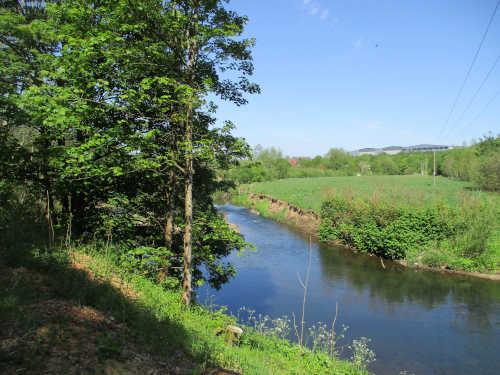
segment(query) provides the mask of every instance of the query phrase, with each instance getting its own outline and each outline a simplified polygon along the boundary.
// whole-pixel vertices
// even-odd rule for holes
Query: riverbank
[[[97,373],[110,374],[123,373],[132,374],[155,373],[186,374],[346,374],[368,374],[365,370],[356,367],[352,363],[331,358],[320,352],[313,352],[275,337],[265,336],[245,327],[242,337],[235,342],[222,333],[228,325],[236,324],[235,318],[220,311],[212,311],[197,305],[187,309],[181,304],[180,292],[167,290],[140,275],[132,275],[117,267],[112,253],[96,247],[80,247],[69,250],[28,250],[0,257],[1,282],[0,303],[0,372],[10,374],[22,369],[24,374],[49,373]]]
[[[335,229],[331,219],[331,211],[324,210],[320,212],[307,208],[312,206],[310,197],[297,199],[298,194],[286,180],[279,180],[272,185],[268,182],[261,185],[252,184],[240,187],[239,193],[232,197],[232,202],[254,210],[264,216],[286,224],[324,241],[347,246],[352,250],[364,252],[370,255],[376,255],[388,259],[383,254],[384,249],[371,252],[371,248],[365,245],[371,243],[375,249],[377,236],[382,244],[386,237],[396,236],[396,242],[392,241],[391,245],[395,246],[392,259],[403,266],[436,271],[444,273],[466,275],[492,280],[500,280],[500,251],[498,230],[494,213],[488,224],[491,228],[488,239],[478,244],[478,240],[468,238],[480,235],[485,232],[466,234],[464,241],[470,242],[463,245],[454,238],[439,237],[437,232],[436,240],[428,241],[423,245],[415,246],[409,242],[413,240],[422,242],[421,238],[427,234],[418,232],[420,227],[429,228],[436,234],[436,227],[444,224],[443,231],[455,230],[452,225],[464,229],[469,224],[464,220],[475,222],[478,215],[486,212],[482,209],[485,203],[475,198],[473,210],[467,207],[467,211],[458,211],[450,209],[451,214],[444,218],[443,192],[426,197],[420,197],[418,207],[414,202],[412,212],[407,209],[401,214],[397,206],[386,208],[382,194],[378,193],[378,200],[383,202],[374,209],[371,201],[355,214],[361,218],[357,227],[352,225],[352,213],[359,208],[354,206],[344,211],[335,211],[334,215],[343,215],[349,211],[349,226],[345,227],[349,233],[342,233]],[[392,217],[393,222],[398,214],[406,220],[398,229],[398,233],[390,232],[384,235],[376,226],[381,216]],[[480,258],[471,258],[456,250],[453,246],[470,246],[471,241],[473,246],[488,246],[488,249],[480,254]],[[279,191],[280,185],[285,186],[280,196],[294,196],[296,201],[309,202],[300,207],[261,192],[263,190]],[[446,199],[452,202],[457,198],[458,188],[453,194],[448,193]],[[354,200],[350,191],[350,198],[339,203],[344,207]],[[334,195],[330,190],[323,200],[328,203]],[[453,184],[446,181],[448,192]],[[487,198],[494,201],[495,197],[488,194]],[[466,219],[460,217],[460,215],[470,215]],[[312,186],[315,179],[308,179]],[[322,207],[316,201],[314,207]],[[372,219],[365,219],[369,215],[373,215]],[[366,231],[371,236],[366,239]],[[461,223],[456,224],[448,218],[456,221]],[[368,195],[366,188],[363,194]],[[433,219],[437,224],[431,224]],[[358,237],[353,239],[355,233]],[[339,204],[338,199],[334,204]]]
[[[314,241],[287,226],[255,214],[244,208],[227,203],[218,207],[219,211],[239,227],[246,240],[255,245],[255,250],[241,254],[233,253],[227,260],[237,268],[237,274],[219,290],[205,286],[200,291],[200,297],[228,307],[228,311],[238,312],[242,305],[255,311],[254,316],[261,314],[276,318],[285,316],[300,316],[300,303],[303,291],[298,276],[304,278],[310,254],[311,263],[306,312],[306,331],[322,322],[329,328],[336,314],[337,347],[342,358],[350,358],[350,344],[363,336],[370,339],[369,347],[376,355],[376,361],[369,365],[374,374],[399,374],[405,370],[409,374],[435,374],[440,373],[466,375],[476,372],[486,375],[495,375],[494,366],[500,347],[498,340],[500,328],[495,322],[499,320],[500,283],[470,277],[450,275],[405,268],[388,261],[384,261],[386,268],[382,267],[379,259]],[[482,345],[470,345],[480,341]]]
[[[286,224],[303,233],[311,236],[317,239],[320,222],[321,224],[320,216],[312,210],[305,210],[284,201],[262,194],[239,192],[241,193],[231,195],[229,199],[231,203],[251,209],[253,212],[281,223]]]

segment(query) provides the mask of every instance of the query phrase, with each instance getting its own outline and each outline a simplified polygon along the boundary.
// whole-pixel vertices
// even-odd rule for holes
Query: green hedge
[[[435,252],[440,250],[447,256],[442,256],[438,265],[458,265],[453,268],[472,268],[495,269],[498,265],[498,244],[491,241],[496,232],[496,212],[484,201],[469,199],[456,206],[442,205],[424,205],[419,207],[402,203],[390,204],[380,202],[373,199],[356,199],[337,196],[323,202],[321,210],[321,224],[319,230],[319,236],[322,241],[338,241],[364,253],[370,253],[391,259],[403,259],[414,258],[424,263],[428,260],[435,263]],[[456,258],[467,259],[470,261],[461,262],[449,260],[452,255]]]

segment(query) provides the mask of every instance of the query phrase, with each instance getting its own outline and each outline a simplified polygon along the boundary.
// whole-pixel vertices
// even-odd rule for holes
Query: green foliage
[[[464,149],[458,149],[447,151],[443,158],[443,160],[440,166],[440,171],[446,176],[460,180],[471,181],[475,177],[477,169],[477,162],[473,148],[466,148]]]
[[[241,251],[250,246],[239,233],[232,229],[220,214],[213,210],[200,215],[196,215],[195,219],[193,232],[196,239],[196,251],[193,255],[193,263],[196,267],[193,276],[198,285],[206,281],[215,288],[219,288],[233,276],[235,275],[236,271],[233,266],[223,259],[233,251]],[[200,271],[199,266],[204,265],[208,275],[204,277]]]
[[[264,167],[262,163],[258,162],[254,162],[242,161],[239,166],[234,168],[227,172],[225,177],[233,181],[243,184],[254,182],[258,182],[263,181],[270,179],[267,174],[268,173],[268,169]]]
[[[403,152],[393,155],[386,154],[354,156],[340,149],[331,149],[323,156],[317,156],[313,158],[303,157],[285,157],[280,150],[274,148],[264,149],[258,146],[254,153],[254,161],[244,161],[223,175],[227,178],[241,184],[287,178],[328,177],[338,176],[369,175],[420,175],[427,176],[433,174],[433,155],[428,152]],[[437,174],[455,179],[473,182],[474,187],[492,191],[498,191],[500,176],[499,164],[500,146],[500,137],[491,135],[485,137],[475,144],[468,147],[461,147],[436,153],[436,162]]]
[[[398,207],[383,205],[377,202],[335,197],[324,202],[321,211],[322,222],[319,231],[320,240],[331,241],[339,240],[361,252],[372,253],[391,259],[405,259],[407,253],[413,249],[422,247],[431,242],[438,241],[451,235],[462,228],[450,228],[450,215],[445,214],[442,207],[431,208],[427,207],[420,208],[416,207]]]
[[[152,247],[141,246],[127,251],[120,256],[120,267],[129,272],[139,274],[149,278],[154,277],[155,279],[159,272],[163,270],[167,270],[171,264],[169,259],[174,255],[167,249],[163,247],[154,248]]]
[[[479,160],[478,172],[475,176],[475,181],[478,186],[486,190],[495,191],[500,191],[500,136],[495,137],[491,136],[484,138],[481,142],[476,145],[476,153]]]
[[[391,259],[409,259],[433,266],[446,266],[453,269],[474,270],[495,270],[500,255],[490,242],[493,235],[498,229],[497,217],[499,209],[492,209],[489,202],[466,197],[460,206],[456,207],[441,205],[423,207],[415,206],[381,204],[372,200],[352,199],[338,196],[324,202],[321,211],[322,221],[319,230],[319,238],[324,241],[339,241],[362,252],[374,254]]]
[[[471,181],[479,188],[490,191],[500,191],[500,136],[489,135],[484,137],[477,143],[469,147],[452,150],[445,153],[442,158],[439,169],[444,175],[462,180]]]
[[[196,256],[193,263],[196,268],[207,267],[210,271],[206,281],[219,285],[235,272],[232,268],[220,261],[228,252],[245,246],[244,241],[233,233],[215,211],[211,196],[214,191],[227,189],[228,185],[217,178],[216,171],[226,169],[248,155],[248,144],[233,135],[234,124],[228,121],[216,127],[216,106],[207,99],[209,93],[238,105],[246,104],[245,95],[259,92],[259,87],[250,81],[253,70],[251,50],[255,41],[242,37],[247,18],[227,9],[224,1],[140,1],[108,0],[97,2],[87,0],[47,2],[34,13],[13,2],[1,2],[0,7],[0,127],[0,214],[8,211],[6,202],[19,200],[9,192],[21,186],[39,216],[45,214],[46,228],[54,228],[56,240],[68,243],[72,240],[90,241],[95,239],[111,244],[118,244],[126,252],[136,249],[169,249],[156,254],[169,268],[169,276],[181,278],[184,220],[184,185],[192,176],[184,169],[188,160],[193,160],[194,242]],[[194,273],[194,282],[203,282],[204,275],[197,268]],[[150,272],[138,261],[138,272]],[[165,227],[171,217],[170,236]],[[191,135],[190,141],[184,136],[189,127]]]

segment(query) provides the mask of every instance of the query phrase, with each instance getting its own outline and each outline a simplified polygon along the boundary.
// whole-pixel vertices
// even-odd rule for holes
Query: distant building
[[[372,148],[365,148],[355,151],[356,155],[376,155],[381,153],[382,152],[380,149]]]
[[[453,146],[441,145],[421,144],[419,145],[410,146],[406,147],[396,146],[391,146],[380,148],[364,148],[351,152],[351,155],[357,156],[366,155],[374,155],[385,154],[394,155],[403,152],[425,152],[442,151],[454,148]]]
[[[440,145],[422,144],[420,145],[410,146],[405,148],[406,153],[407,152],[421,152],[438,151],[442,151],[454,148],[452,146]]]
[[[403,147],[397,146],[388,146],[390,147],[386,147],[382,148],[382,152],[388,154],[392,155],[397,154],[403,151],[404,149]]]

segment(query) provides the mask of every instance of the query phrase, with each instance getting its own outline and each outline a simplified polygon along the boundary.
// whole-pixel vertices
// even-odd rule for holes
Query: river
[[[396,264],[386,262],[385,269],[378,259],[342,249],[313,242],[311,246],[311,269],[306,310],[306,319],[308,326],[318,321],[331,323],[335,315],[335,307],[338,303],[337,327],[348,326],[344,340],[338,344],[346,346],[354,339],[364,336],[371,339],[371,348],[376,352],[376,361],[369,367],[376,375],[399,374],[402,369],[414,374],[495,375],[500,372],[500,282],[491,281],[419,270],[406,269]],[[198,300],[227,306],[229,311],[235,313],[243,306],[273,317],[300,315],[302,292],[296,273],[305,274],[308,261],[308,239],[303,235],[275,222],[252,213],[247,209],[227,204],[219,207],[231,223],[236,224],[247,241],[255,245],[256,251],[246,251],[241,255],[234,253],[226,259],[237,267],[237,275],[219,290],[204,286],[197,290]],[[349,350],[345,349],[342,356],[349,356]]]

